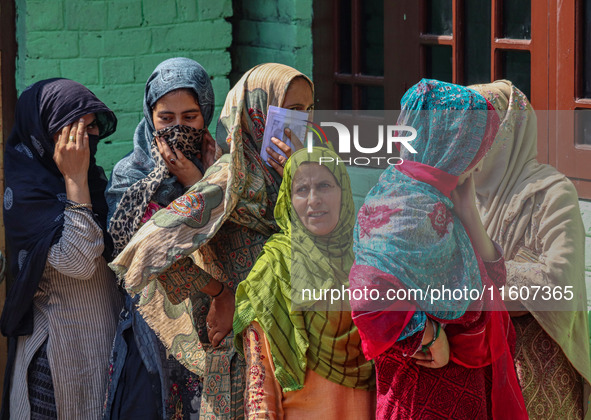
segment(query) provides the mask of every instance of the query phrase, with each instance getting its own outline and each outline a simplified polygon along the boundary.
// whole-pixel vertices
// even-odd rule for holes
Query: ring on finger
[[[212,328],[209,323],[210,322],[206,322],[206,328],[209,330],[213,329]]]
[[[175,158],[170,158],[170,160],[169,160],[171,164],[173,164],[177,161],[176,160]]]
[[[69,142],[75,142],[76,140],[75,141],[75,137],[74,135],[70,135],[68,139]]]

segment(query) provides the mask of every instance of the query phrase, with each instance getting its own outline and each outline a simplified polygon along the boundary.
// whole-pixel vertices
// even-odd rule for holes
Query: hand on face
[[[185,187],[189,187],[193,185],[201,179],[203,175],[191,160],[187,159],[182,152],[175,147],[170,148],[164,139],[157,137],[155,140],[159,151],[165,162],[171,174],[177,177],[178,181]]]
[[[71,180],[77,183],[83,183],[87,181],[90,158],[89,135],[90,134],[99,136],[99,130],[96,121],[95,114],[87,114],[75,122],[62,128],[59,132],[54,135],[54,139],[55,145],[53,158],[58,168],[66,180]]]
[[[454,205],[453,211],[460,220],[465,224],[476,219],[481,220],[476,205],[476,194],[473,173],[471,173],[461,181],[464,181],[456,187],[451,193],[451,199]]]
[[[300,165],[296,172],[292,184],[292,191],[291,195],[293,206],[300,220],[309,232],[315,235],[322,236],[331,233],[337,225],[340,217],[341,203],[341,189],[332,173],[324,166],[314,163]]]
[[[470,237],[473,246],[475,250],[484,261],[493,261],[498,260],[499,256],[495,247],[483,225],[475,201],[475,186],[472,172],[462,184],[458,185],[451,193],[451,198],[454,205],[453,211],[460,220]]]
[[[198,103],[193,95],[187,89],[179,89],[168,93],[159,99],[153,107],[152,116],[155,129],[160,130],[167,127],[178,125],[184,125],[199,129],[204,128],[205,123]],[[185,187],[189,187],[193,185],[201,179],[203,175],[193,162],[185,157],[184,154],[175,148],[171,149],[162,138],[156,138],[156,145],[165,162],[168,169],[171,174],[177,177],[178,181]],[[203,156],[209,161],[212,159],[207,148],[208,154]],[[211,137],[208,132],[207,136]]]

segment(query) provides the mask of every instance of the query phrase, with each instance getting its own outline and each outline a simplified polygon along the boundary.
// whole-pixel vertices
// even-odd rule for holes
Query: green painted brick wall
[[[236,82],[245,71],[258,64],[268,62],[276,62],[292,66],[312,78],[313,51],[312,46],[312,25],[313,9],[312,0],[252,0],[247,2],[242,0],[234,0],[233,36],[234,40],[231,50],[232,58],[232,73],[230,77],[232,82]]]
[[[185,56],[200,62],[211,76],[216,96],[216,112],[210,128],[215,133],[215,124],[229,88],[229,74],[233,68],[229,49],[233,40],[232,25],[227,19],[233,15],[232,0],[98,0],[16,0],[18,53],[16,81],[19,94],[28,85],[42,79],[53,77],[71,78],[87,86],[117,114],[119,121],[117,132],[99,146],[98,161],[109,173],[115,163],[131,149],[133,132],[142,115],[143,94],[145,82],[157,64],[165,59],[176,56]]]

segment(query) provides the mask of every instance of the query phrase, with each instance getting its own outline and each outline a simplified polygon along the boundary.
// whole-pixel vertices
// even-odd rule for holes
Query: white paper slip
[[[286,157],[284,153],[271,141],[271,137],[275,137],[281,140],[295,151],[294,147],[288,136],[284,133],[285,128],[289,128],[292,132],[292,136],[295,135],[302,143],[305,139],[307,128],[307,120],[309,116],[307,112],[297,111],[273,106],[269,106],[262,146],[260,154],[263,161],[270,166],[267,161],[270,156],[265,149],[269,147],[281,155]]]

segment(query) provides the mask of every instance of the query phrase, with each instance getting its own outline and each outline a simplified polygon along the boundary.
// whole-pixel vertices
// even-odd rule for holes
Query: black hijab
[[[33,298],[46,264],[48,252],[51,246],[59,241],[63,230],[64,218],[64,209],[68,205],[64,179],[53,159],[54,149],[53,137],[60,129],[87,114],[95,113],[97,120],[100,136],[88,136],[91,150],[88,177],[91,199],[96,221],[103,230],[105,246],[103,256],[108,259],[112,253],[112,243],[106,229],[107,208],[104,192],[107,182],[103,169],[96,165],[95,156],[98,141],[112,134],[116,130],[117,119],[112,111],[84,86],[71,80],[56,78],[41,81],[29,86],[21,95],[16,105],[15,124],[6,144],[5,153],[5,169],[4,220],[12,285],[8,293],[0,321],[1,333],[8,336],[30,335],[33,330]]]

